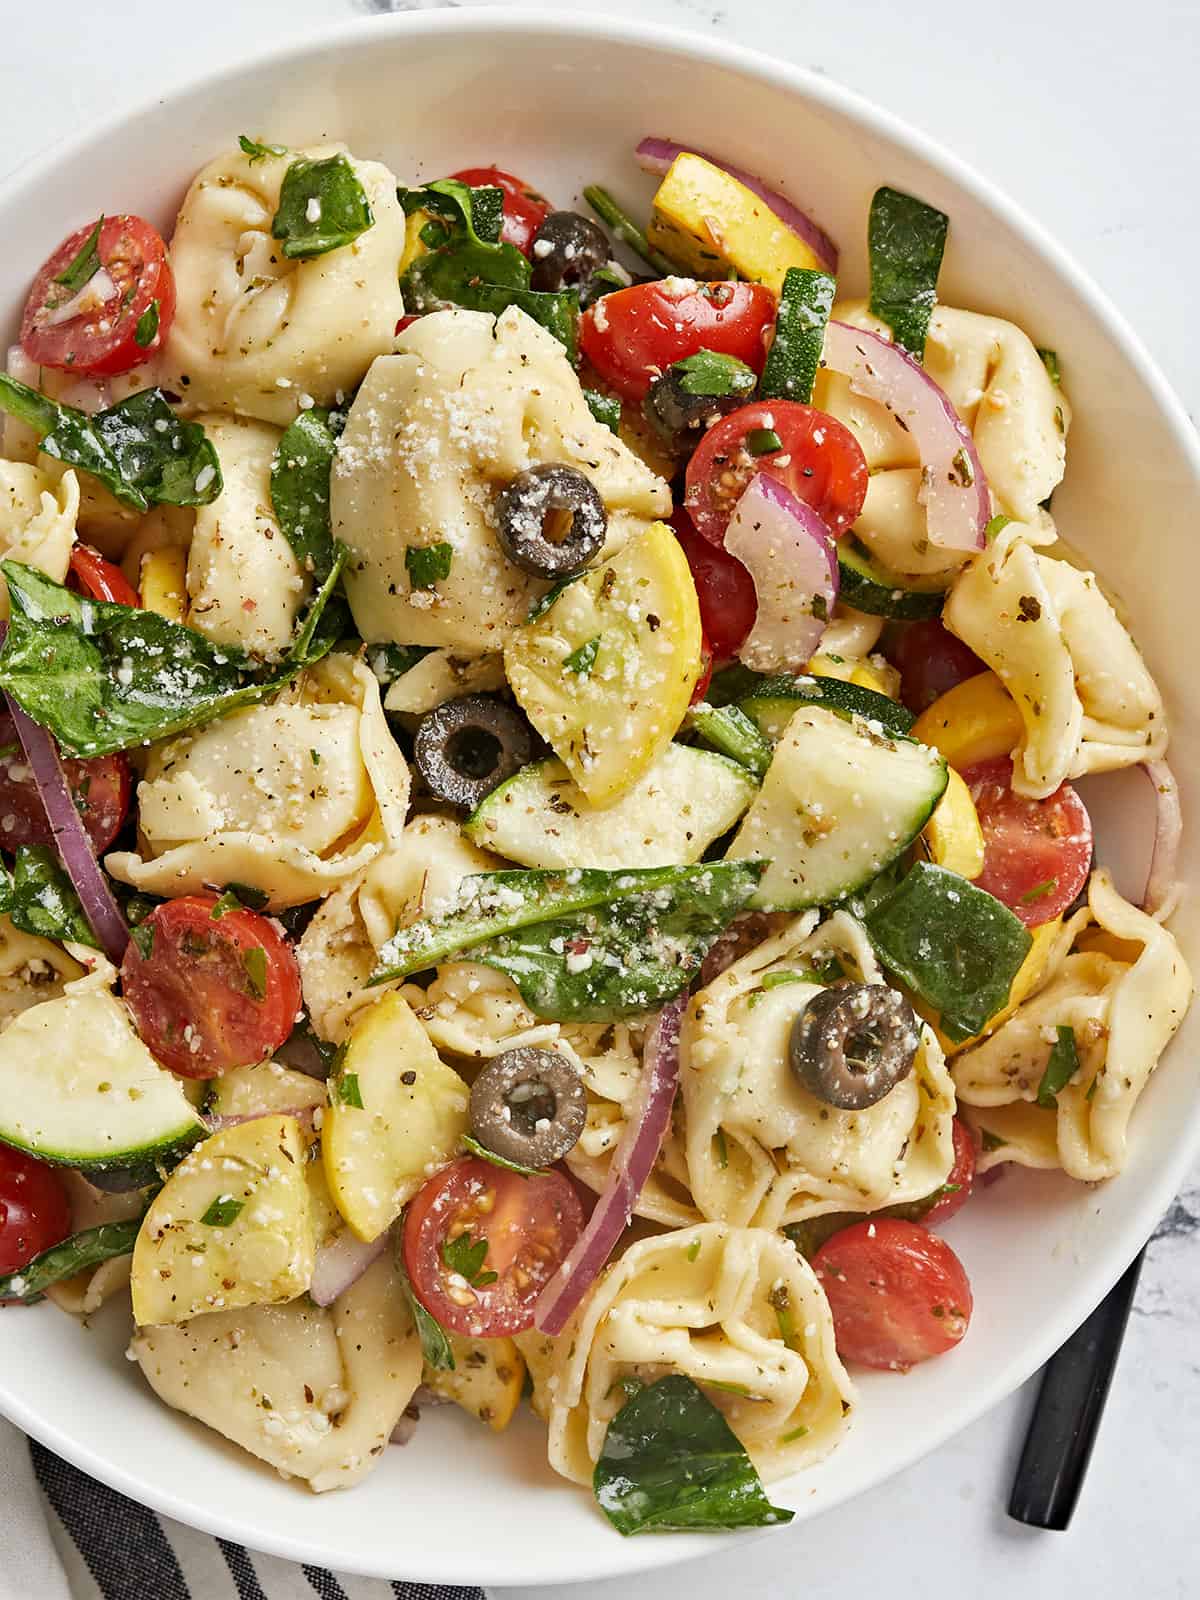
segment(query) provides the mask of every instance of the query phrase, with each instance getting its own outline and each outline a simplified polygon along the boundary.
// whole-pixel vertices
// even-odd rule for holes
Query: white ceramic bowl
[[[411,181],[495,158],[567,204],[587,181],[606,182],[638,207],[651,191],[632,163],[632,145],[647,132],[694,140],[790,191],[841,242],[844,287],[863,287],[865,218],[871,193],[883,181],[924,196],[953,218],[941,292],[946,302],[1009,316],[1060,353],[1075,411],[1067,480],[1054,499],[1060,526],[1123,594],[1175,720],[1174,765],[1194,818],[1200,697],[1189,648],[1200,568],[1195,549],[1200,453],[1182,409],[1129,329],[1061,249],[987,183],[900,123],[823,78],[702,38],[624,23],[490,11],[443,11],[354,23],[141,108],[26,171],[0,193],[5,269],[0,315],[15,323],[31,272],[63,235],[101,207],[144,212],[166,229],[192,171],[241,131],[294,143],[337,137]],[[507,1584],[575,1580],[652,1568],[713,1548],[698,1536],[618,1537],[583,1493],[548,1471],[542,1430],[528,1415],[497,1440],[451,1407],[427,1415],[409,1447],[393,1450],[363,1486],[314,1498],[161,1404],[122,1354],[129,1328],[117,1307],[86,1330],[49,1306],[0,1315],[0,1408],[26,1431],[118,1490],[188,1523],[288,1558],[386,1577]],[[977,1306],[969,1337],[954,1355],[901,1376],[865,1374],[853,1434],[827,1464],[772,1491],[804,1519],[869,1487],[939,1444],[1021,1383],[1086,1315],[1124,1270],[1171,1198],[1200,1137],[1200,1010],[1186,1024],[1137,1111],[1129,1163],[1121,1179],[1094,1189],[1047,1175],[1013,1175],[980,1195],[948,1231],[970,1272]],[[1134,774],[1088,795],[1122,825],[1106,842],[1135,891],[1145,866],[1149,790]],[[1186,905],[1177,922],[1195,968],[1200,968],[1200,917]],[[1193,823],[1184,859],[1185,877],[1198,878],[1200,830]]]

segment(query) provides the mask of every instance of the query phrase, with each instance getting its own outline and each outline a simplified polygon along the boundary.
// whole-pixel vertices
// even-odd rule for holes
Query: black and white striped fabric
[[[97,1481],[0,1422],[0,1489],[3,1499],[3,1536],[0,1540],[0,1600],[487,1600],[482,1589],[362,1578],[306,1565],[298,1566],[207,1535],[160,1516]],[[45,1523],[46,1539],[33,1519]]]

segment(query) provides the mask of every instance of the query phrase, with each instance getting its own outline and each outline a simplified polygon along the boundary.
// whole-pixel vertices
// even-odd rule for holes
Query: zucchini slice
[[[922,579],[911,575],[897,575],[880,565],[861,544],[849,537],[839,542],[837,550],[840,581],[839,598],[845,605],[870,614],[901,621],[924,620],[940,616],[950,580],[948,576]]]
[[[68,994],[37,1004],[14,1019],[0,1036],[0,1141],[22,1149],[45,1161],[78,1167],[84,1174],[125,1167],[152,1179],[156,1165],[171,1165],[206,1132],[180,1081],[159,1065],[139,1038],[125,1005],[104,988]]]
[[[464,825],[464,832],[475,843],[522,865],[537,868],[599,867],[613,870],[696,863],[710,843],[736,824],[758,792],[758,785],[746,770],[724,756],[671,743],[652,767],[613,805],[597,811],[573,781],[563,763],[553,758],[528,765],[486,797]]]
[[[729,858],[768,858],[770,864],[750,905],[766,910],[791,910],[831,903],[864,887],[905,850],[923,828],[947,785],[947,767],[938,753],[913,741],[886,737],[859,717],[847,719],[816,705],[796,711],[778,743],[759,796],[745,818],[728,852]]]
[[[299,1124],[294,1117],[276,1114],[243,1123],[212,1136],[180,1162],[148,1210],[134,1248],[131,1279],[134,1319],[139,1326],[176,1324],[200,1313],[288,1301],[307,1289],[313,1270],[314,1240],[305,1168],[308,1150]]]
[[[841,716],[857,716],[880,725],[886,733],[896,736],[908,735],[916,718],[901,704],[875,691],[846,680],[814,675],[767,679],[741,702],[741,708],[752,720],[764,736],[773,741],[779,739],[796,711],[803,705],[819,705]]]

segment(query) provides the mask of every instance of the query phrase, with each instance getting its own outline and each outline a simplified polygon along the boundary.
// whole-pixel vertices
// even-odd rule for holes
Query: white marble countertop
[[[826,72],[924,128],[994,179],[1051,228],[1123,308],[1195,415],[1200,414],[1200,322],[1192,312],[1194,254],[1200,251],[1200,102],[1193,76],[1200,57],[1200,9],[1195,0],[1143,0],[1134,12],[1116,0],[1010,0],[1000,9],[958,0],[854,0],[854,5],[796,5],[793,0],[609,0],[586,8],[669,22],[744,43]],[[545,1600],[664,1600],[683,1589],[691,1600],[723,1600],[732,1592],[822,1600],[880,1593],[899,1600],[965,1587],[975,1600],[1136,1593],[1144,1600],[1191,1596],[1199,1587],[1193,1464],[1200,1455],[1200,1170],[1155,1237],[1083,1498],[1068,1534],[1037,1533],[1007,1520],[1004,1508],[1036,1381],[917,1467],[819,1522],[643,1580],[536,1591]],[[128,96],[144,97],[153,72],[164,86],[203,65],[244,58],[262,46],[349,14],[420,8],[420,0],[206,0],[202,8],[154,0],[60,0],[52,27],[33,27],[25,0],[0,0],[0,13],[21,43],[0,60],[0,174]]]

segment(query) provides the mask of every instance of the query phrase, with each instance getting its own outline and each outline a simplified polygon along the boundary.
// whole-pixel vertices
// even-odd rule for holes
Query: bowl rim
[[[1047,228],[989,179],[933,137],[866,96],[808,67],[681,26],[616,16],[503,5],[409,11],[346,18],[236,60],[182,76],[62,139],[0,180],[0,213],[22,195],[34,193],[43,177],[174,99],[281,65],[309,69],[325,54],[374,34],[384,38],[513,34],[530,31],[580,45],[594,39],[664,52],[746,76],[833,110],[930,165],[967,191],[1025,241],[1061,277],[1144,382],[1161,422],[1168,428],[1200,492],[1200,436],[1153,355],[1108,295]],[[0,1372],[0,1414],[72,1464],[135,1501],[188,1526],[280,1558],[388,1580],[396,1574],[353,1550],[336,1551],[298,1526],[287,1538],[256,1529],[249,1515],[239,1518],[194,1502],[90,1450],[38,1414]],[[906,1470],[992,1409],[1033,1375],[1114,1286],[1150,1235],[1142,1220],[1126,1220],[1111,1231],[1103,1264],[1088,1289],[1074,1292],[1057,1318],[1043,1325],[978,1387],[969,1404],[845,1488],[822,1497],[815,1514],[845,1503]],[[700,1536],[623,1540],[614,1534],[608,1559],[590,1561],[586,1574],[503,1576],[500,1582],[530,1586],[632,1575],[694,1560],[714,1548]],[[1143,1188],[1138,1218],[1164,1213],[1200,1147],[1199,1105],[1151,1183]],[[406,1581],[486,1584],[497,1580],[484,1561],[468,1569],[417,1562]],[[739,1540],[763,1537],[762,1530],[739,1533]]]

